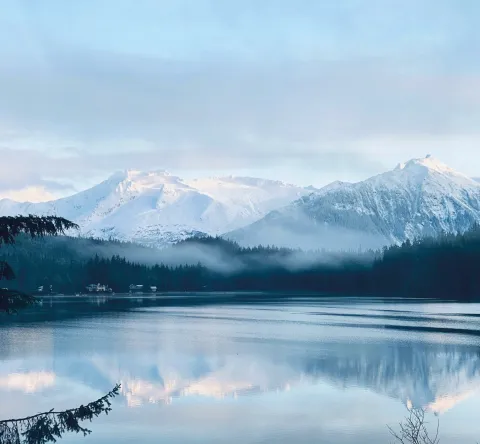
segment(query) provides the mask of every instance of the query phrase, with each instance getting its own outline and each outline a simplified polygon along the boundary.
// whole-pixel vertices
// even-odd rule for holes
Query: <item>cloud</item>
[[[71,163],[64,158],[60,163],[56,163],[55,159],[44,153],[34,150],[18,150],[0,147],[0,187],[0,196],[15,199],[35,201],[47,200],[56,196],[75,191],[75,189],[71,183],[65,183],[60,180],[48,179],[53,176],[68,177],[69,174],[73,174],[76,169],[70,164],[70,170],[63,166]]]
[[[44,187],[27,186],[27,187],[19,189],[8,189],[0,192],[0,199],[5,199],[3,198],[14,200],[18,202],[44,202],[53,200],[57,197],[61,197],[61,195],[57,196],[49,191]]]
[[[437,22],[420,22],[417,15],[401,26],[396,20],[397,13],[386,11],[381,2],[369,3],[369,8],[319,8],[307,0],[300,11],[287,8],[288,2],[281,2],[276,10],[261,7],[257,16],[252,1],[246,6],[216,10],[215,24],[204,2],[197,12],[210,24],[207,28],[178,10],[169,1],[172,26],[167,23],[157,36],[154,24],[146,21],[144,33],[133,35],[156,37],[163,43],[138,45],[137,51],[120,50],[129,46],[123,38],[113,50],[114,39],[99,35],[98,47],[76,44],[37,25],[35,58],[19,51],[7,53],[0,69],[0,151],[10,162],[0,168],[4,174],[0,189],[40,186],[51,192],[56,183],[107,175],[114,170],[127,168],[205,171],[255,171],[256,175],[285,174],[284,180],[322,185],[333,179],[359,180],[411,157],[420,157],[429,152],[469,174],[479,173],[480,159],[473,148],[480,139],[480,75],[469,55],[475,53],[475,39],[467,39],[475,30],[468,26],[458,27],[459,19],[445,2],[436,3],[433,14]],[[334,21],[317,34],[307,11],[322,22],[325,14]],[[248,34],[248,19],[254,20],[248,52],[241,44]],[[395,2],[394,10],[406,18],[403,2]],[[272,26],[262,33],[258,17],[262,17]],[[182,39],[174,26],[189,24]],[[345,35],[344,17],[355,40]],[[416,45],[404,40],[403,26]],[[425,5],[418,13],[426,20],[428,9]],[[285,23],[285,33],[272,25]],[[72,23],[72,37],[81,22]],[[379,37],[380,30],[388,31],[383,40]],[[446,29],[460,30],[449,35]],[[428,35],[437,37],[433,44]],[[120,32],[112,23],[114,34]],[[27,159],[34,167],[24,165]],[[231,15],[240,7],[239,15]]]
[[[58,54],[52,57],[49,72],[32,72],[32,67],[19,68],[6,65],[0,71],[1,115],[4,121],[22,129],[55,134],[84,145],[111,144],[118,140],[142,140],[161,151],[174,150],[179,157],[185,152],[195,152],[197,156],[204,150],[233,158],[258,157],[273,154],[301,157],[328,143],[368,137],[372,135],[395,135],[477,133],[477,119],[480,107],[479,78],[462,76],[404,74],[400,68],[386,61],[370,60],[342,62],[270,63],[266,65],[217,61],[186,63],[108,54]]]
[[[224,60],[208,60],[197,62],[174,62],[134,56],[85,53],[67,54],[59,52],[51,54],[49,70],[32,71],[33,67],[20,68],[7,64],[0,71],[2,101],[0,111],[3,120],[31,130],[49,132],[87,145],[118,140],[143,140],[162,150],[190,151],[209,150],[230,155],[233,159],[254,154],[307,154],[322,144],[379,135],[449,134],[453,132],[477,132],[480,103],[480,77],[404,73],[400,64],[385,60],[368,60],[296,62],[243,63]]]

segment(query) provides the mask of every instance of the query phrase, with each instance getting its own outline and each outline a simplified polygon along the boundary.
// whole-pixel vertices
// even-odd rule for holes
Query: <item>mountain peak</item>
[[[454,174],[459,175],[459,173],[448,166],[439,160],[435,158],[429,154],[422,158],[418,158],[412,159],[404,163],[398,165],[395,170],[408,170],[418,168],[422,168],[444,174]]]
[[[163,170],[157,170],[145,171],[134,169],[126,169],[114,173],[109,177],[108,181],[118,182],[129,181],[142,180],[150,178],[162,178],[171,177],[170,172]]]
[[[266,181],[261,179],[239,178],[228,180],[216,179],[184,180],[163,170],[140,171],[136,169],[129,169],[122,171],[118,171],[102,182],[81,192],[59,200],[36,204],[22,204],[11,201],[0,201],[0,215],[31,214],[56,214],[75,222],[80,226],[82,235],[95,237],[134,241],[151,246],[165,246],[199,233],[213,235],[218,235],[253,223],[271,211],[287,205],[299,197],[308,194],[308,190],[294,186],[283,186],[280,182]]]
[[[125,173],[126,178],[131,179],[142,177],[163,177],[170,176],[169,172],[165,170],[152,170],[146,171],[131,169],[127,169],[129,170],[125,170],[124,175]]]
[[[391,170],[353,184],[335,182],[323,188],[317,193],[299,199],[282,209],[271,213],[249,226],[228,234],[229,238],[245,245],[269,244],[297,248],[323,248],[334,251],[367,248],[377,249],[384,245],[436,235],[443,232],[454,233],[463,232],[480,221],[480,183],[456,171],[431,156],[412,159]]]

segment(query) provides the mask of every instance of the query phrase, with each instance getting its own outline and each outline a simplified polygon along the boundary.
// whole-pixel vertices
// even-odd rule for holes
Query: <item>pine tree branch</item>
[[[47,235],[54,236],[60,234],[65,234],[65,231],[71,229],[78,229],[78,225],[64,218],[53,216],[38,216],[31,215],[27,216],[4,216],[0,217],[0,244],[11,245],[15,244],[15,238],[22,233],[28,235],[32,238],[47,236]],[[35,303],[35,297],[15,290],[0,289],[0,312],[15,313],[20,309],[25,308]],[[0,279],[14,280],[15,273],[6,261],[0,261]]]
[[[4,420],[0,421],[0,444],[23,444],[44,444],[50,442],[56,442],[56,438],[61,438],[65,432],[72,432],[81,433],[85,436],[91,433],[91,430],[81,426],[80,422],[87,420],[91,421],[94,417],[98,417],[102,413],[108,414],[111,410],[111,399],[119,394],[120,386],[118,383],[109,393],[95,401],[83,406],[63,411],[50,411],[22,418]]]
[[[3,243],[7,245],[11,245],[15,243],[15,237],[23,233],[29,235],[31,238],[49,235],[56,236],[54,235],[65,234],[66,230],[73,229],[79,229],[78,225],[64,218],[53,216],[39,216],[29,215],[27,216],[6,216],[0,217],[0,245]]]

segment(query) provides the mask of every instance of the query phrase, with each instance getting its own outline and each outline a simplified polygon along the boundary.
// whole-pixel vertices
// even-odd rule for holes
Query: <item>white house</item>
[[[107,286],[99,283],[97,284],[91,284],[86,287],[89,292],[103,292],[107,291]]]

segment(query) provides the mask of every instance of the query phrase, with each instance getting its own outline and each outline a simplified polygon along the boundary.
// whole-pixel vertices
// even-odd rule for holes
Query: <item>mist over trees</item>
[[[1,308],[7,311],[23,307],[33,300],[28,294],[41,286],[47,289],[51,286],[57,292],[71,293],[85,290],[86,285],[99,282],[107,284],[116,292],[126,292],[131,283],[156,286],[158,291],[238,291],[313,292],[317,294],[368,296],[431,297],[472,301],[480,299],[480,226],[475,226],[464,234],[444,234],[436,238],[428,238],[386,248],[381,251],[364,251],[337,253],[325,251],[303,251],[272,247],[241,248],[238,244],[219,238],[208,237],[189,239],[161,252],[133,244],[66,237],[44,238],[46,234],[56,235],[71,225],[68,221],[30,217],[23,219],[0,219],[0,278],[7,280],[15,289],[0,289]],[[112,410],[110,399],[120,394],[118,384],[113,390],[94,402],[70,410],[45,412],[22,418],[0,420],[0,443],[21,443],[54,442],[69,431],[87,435],[91,431],[80,424]],[[438,443],[438,427],[432,435],[427,428],[423,410],[414,410],[399,426],[399,431],[389,428],[396,442],[415,443]],[[208,258],[207,263],[192,263],[196,258]],[[157,258],[166,262],[162,264],[154,263]],[[178,266],[183,257],[188,263]]]
[[[128,244],[113,242],[68,238],[33,240],[22,237],[15,247],[0,249],[0,259],[8,262],[17,275],[13,283],[19,291],[35,291],[40,285],[47,289],[51,285],[55,292],[70,293],[84,291],[87,285],[93,283],[107,284],[116,292],[127,292],[130,284],[156,286],[158,291],[264,291],[311,292],[341,295],[363,295],[451,298],[474,301],[480,294],[480,274],[477,269],[480,264],[480,228],[475,226],[465,234],[444,234],[440,237],[423,239],[386,248],[382,251],[331,253],[324,251],[305,252],[273,247],[242,248],[238,244],[219,238],[190,239],[161,252]],[[134,260],[127,257],[132,250]],[[208,261],[196,260],[207,257]],[[144,251],[145,262],[141,260]],[[117,254],[108,254],[115,250]]]

